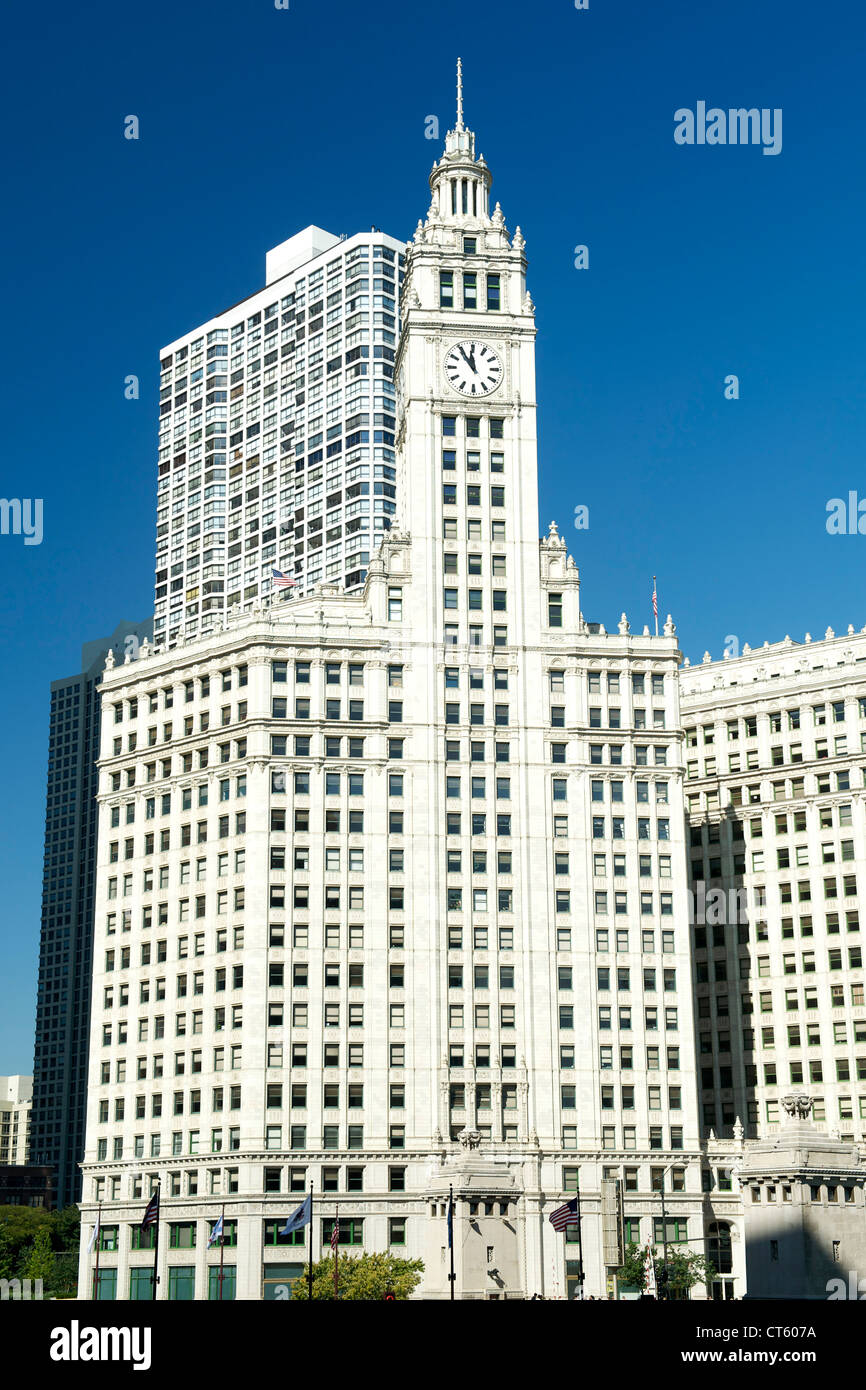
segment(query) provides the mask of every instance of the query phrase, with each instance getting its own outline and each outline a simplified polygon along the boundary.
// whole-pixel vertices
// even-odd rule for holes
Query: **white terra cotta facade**
[[[693,1035],[677,641],[670,618],[660,636],[588,623],[581,614],[578,572],[553,524],[539,545],[533,307],[526,288],[524,239],[489,202],[490,173],[460,115],[431,178],[432,205],[408,249],[397,376],[399,513],[358,595],[332,589],[227,617],[213,634],[105,671],[91,1067],[83,1211],[86,1234],[102,1201],[102,1295],[147,1297],[151,1253],[134,1248],[136,1227],[157,1177],[163,1186],[160,1297],[216,1297],[208,1228],[223,1208],[237,1239],[223,1254],[237,1298],[284,1297],[307,1249],[275,1244],[273,1233],[314,1185],[316,1258],[338,1204],[346,1253],[387,1250],[426,1260],[421,1297],[447,1298],[446,1200],[455,1189],[458,1297],[575,1296],[578,1246],[553,1231],[546,1217],[581,1185],[585,1293],[606,1296],[620,1234],[652,1240],[662,1176],[671,1237],[701,1252],[712,1201],[702,1191]],[[82,1251],[81,1289],[92,1289],[93,1257]],[[738,1208],[738,1197],[718,1195],[722,1212]]]

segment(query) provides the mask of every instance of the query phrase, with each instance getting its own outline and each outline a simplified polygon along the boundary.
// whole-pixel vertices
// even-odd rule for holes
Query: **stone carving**
[[[798,1092],[782,1097],[780,1103],[785,1115],[791,1120],[806,1120],[810,1118],[813,1102],[813,1098],[805,1092]]]
[[[481,1133],[477,1129],[466,1126],[458,1135],[458,1140],[464,1152],[471,1152],[479,1149],[481,1140]]]

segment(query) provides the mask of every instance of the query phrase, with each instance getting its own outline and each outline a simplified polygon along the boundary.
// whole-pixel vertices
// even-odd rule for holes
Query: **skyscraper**
[[[464,121],[459,86],[457,121],[430,176],[431,207],[407,251],[400,345],[396,354],[398,514],[357,593],[322,584],[290,603],[263,603],[251,584],[248,606],[170,646],[171,623],[135,664],[105,671],[91,1061],[84,1190],[85,1219],[101,1200],[108,1244],[99,1269],[104,1297],[150,1297],[150,1259],[138,1225],[144,1202],[160,1181],[169,1238],[162,1244],[160,1297],[217,1297],[216,1252],[207,1252],[207,1227],[226,1204],[228,1297],[281,1297],[301,1272],[306,1234],[280,1235],[288,1213],[315,1187],[315,1253],[326,1247],[339,1201],[341,1246],[424,1256],[424,1294],[447,1298],[447,1194],[454,1189],[458,1295],[481,1298],[605,1291],[626,1240],[658,1239],[701,1249],[713,1199],[703,1196],[696,1102],[677,639],[669,618],[660,637],[632,631],[624,613],[611,633],[581,613],[579,573],[553,523],[538,542],[534,306],[527,290],[525,240],[490,199],[491,173]],[[556,1233],[545,1218],[580,1190],[584,1238]],[[82,1251],[82,1288],[93,1271]]]
[[[152,623],[121,623],[110,637],[83,644],[81,673],[51,683],[43,886],[31,1129],[31,1163],[55,1168],[57,1205],[63,1206],[78,1199],[81,1189],[78,1165],[83,1154],[87,1079],[98,805],[96,799],[100,728],[100,701],[97,691],[108,649],[124,660],[152,630]]]
[[[273,569],[290,574],[296,586],[281,595],[304,594],[322,580],[354,592],[363,586],[369,561],[394,510],[395,476],[393,365],[399,329],[398,308],[404,244],[376,230],[342,239],[313,225],[266,254],[266,287],[166,347],[161,354],[154,632],[157,642],[208,632],[219,615],[273,593]]]

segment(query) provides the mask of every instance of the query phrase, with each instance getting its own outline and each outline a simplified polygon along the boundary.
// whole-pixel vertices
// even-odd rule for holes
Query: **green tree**
[[[44,1227],[37,1231],[24,1264],[23,1277],[31,1279],[42,1279],[45,1286],[49,1286],[55,1267],[55,1257],[51,1242],[51,1236],[48,1229]]]
[[[36,1236],[42,1230],[50,1235],[52,1228],[52,1214],[43,1208],[16,1206],[0,1206],[0,1277],[13,1278],[25,1277],[25,1267]]]
[[[46,1287],[46,1293],[55,1298],[75,1298],[77,1290],[78,1258],[81,1222],[79,1209],[73,1205],[52,1213],[52,1243],[56,1257],[54,1269],[49,1283]]]
[[[653,1261],[659,1295],[663,1297],[667,1288],[667,1296],[678,1299],[687,1297],[690,1289],[699,1283],[710,1284],[716,1273],[715,1269],[704,1256],[690,1250],[669,1246],[668,1251],[666,1279],[664,1257],[656,1247],[653,1252]],[[646,1281],[645,1248],[631,1242],[626,1248],[624,1261],[617,1272],[620,1283],[645,1291]]]
[[[386,1253],[365,1253],[354,1257],[341,1255],[339,1259],[339,1299],[349,1301],[373,1301],[383,1299],[386,1291],[392,1290],[397,1300],[407,1300],[420,1282],[424,1267],[423,1260],[409,1260]],[[313,1300],[334,1300],[334,1258],[329,1257],[313,1263]],[[308,1300],[308,1264],[302,1276],[294,1284],[292,1299]]]
[[[43,1278],[45,1297],[72,1297],[76,1293],[78,1253],[80,1238],[80,1215],[77,1207],[71,1206],[61,1211],[47,1211],[42,1207],[0,1206],[0,1278]],[[43,1269],[52,1266],[47,1274],[36,1268],[37,1262]]]
[[[17,1248],[8,1233],[0,1223],[0,1279],[10,1279],[14,1277],[17,1264]]]
[[[79,1208],[73,1205],[52,1213],[53,1236],[52,1241],[55,1251],[77,1252],[80,1241],[80,1225],[81,1221]]]

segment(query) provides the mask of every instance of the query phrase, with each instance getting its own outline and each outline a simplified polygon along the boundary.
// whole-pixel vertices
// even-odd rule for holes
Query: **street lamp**
[[[667,1222],[665,1202],[665,1176],[672,1164],[662,1169],[660,1183],[660,1191],[662,1222],[663,1261],[662,1276],[659,1282],[661,1290],[660,1296],[668,1301],[668,1253]]]

